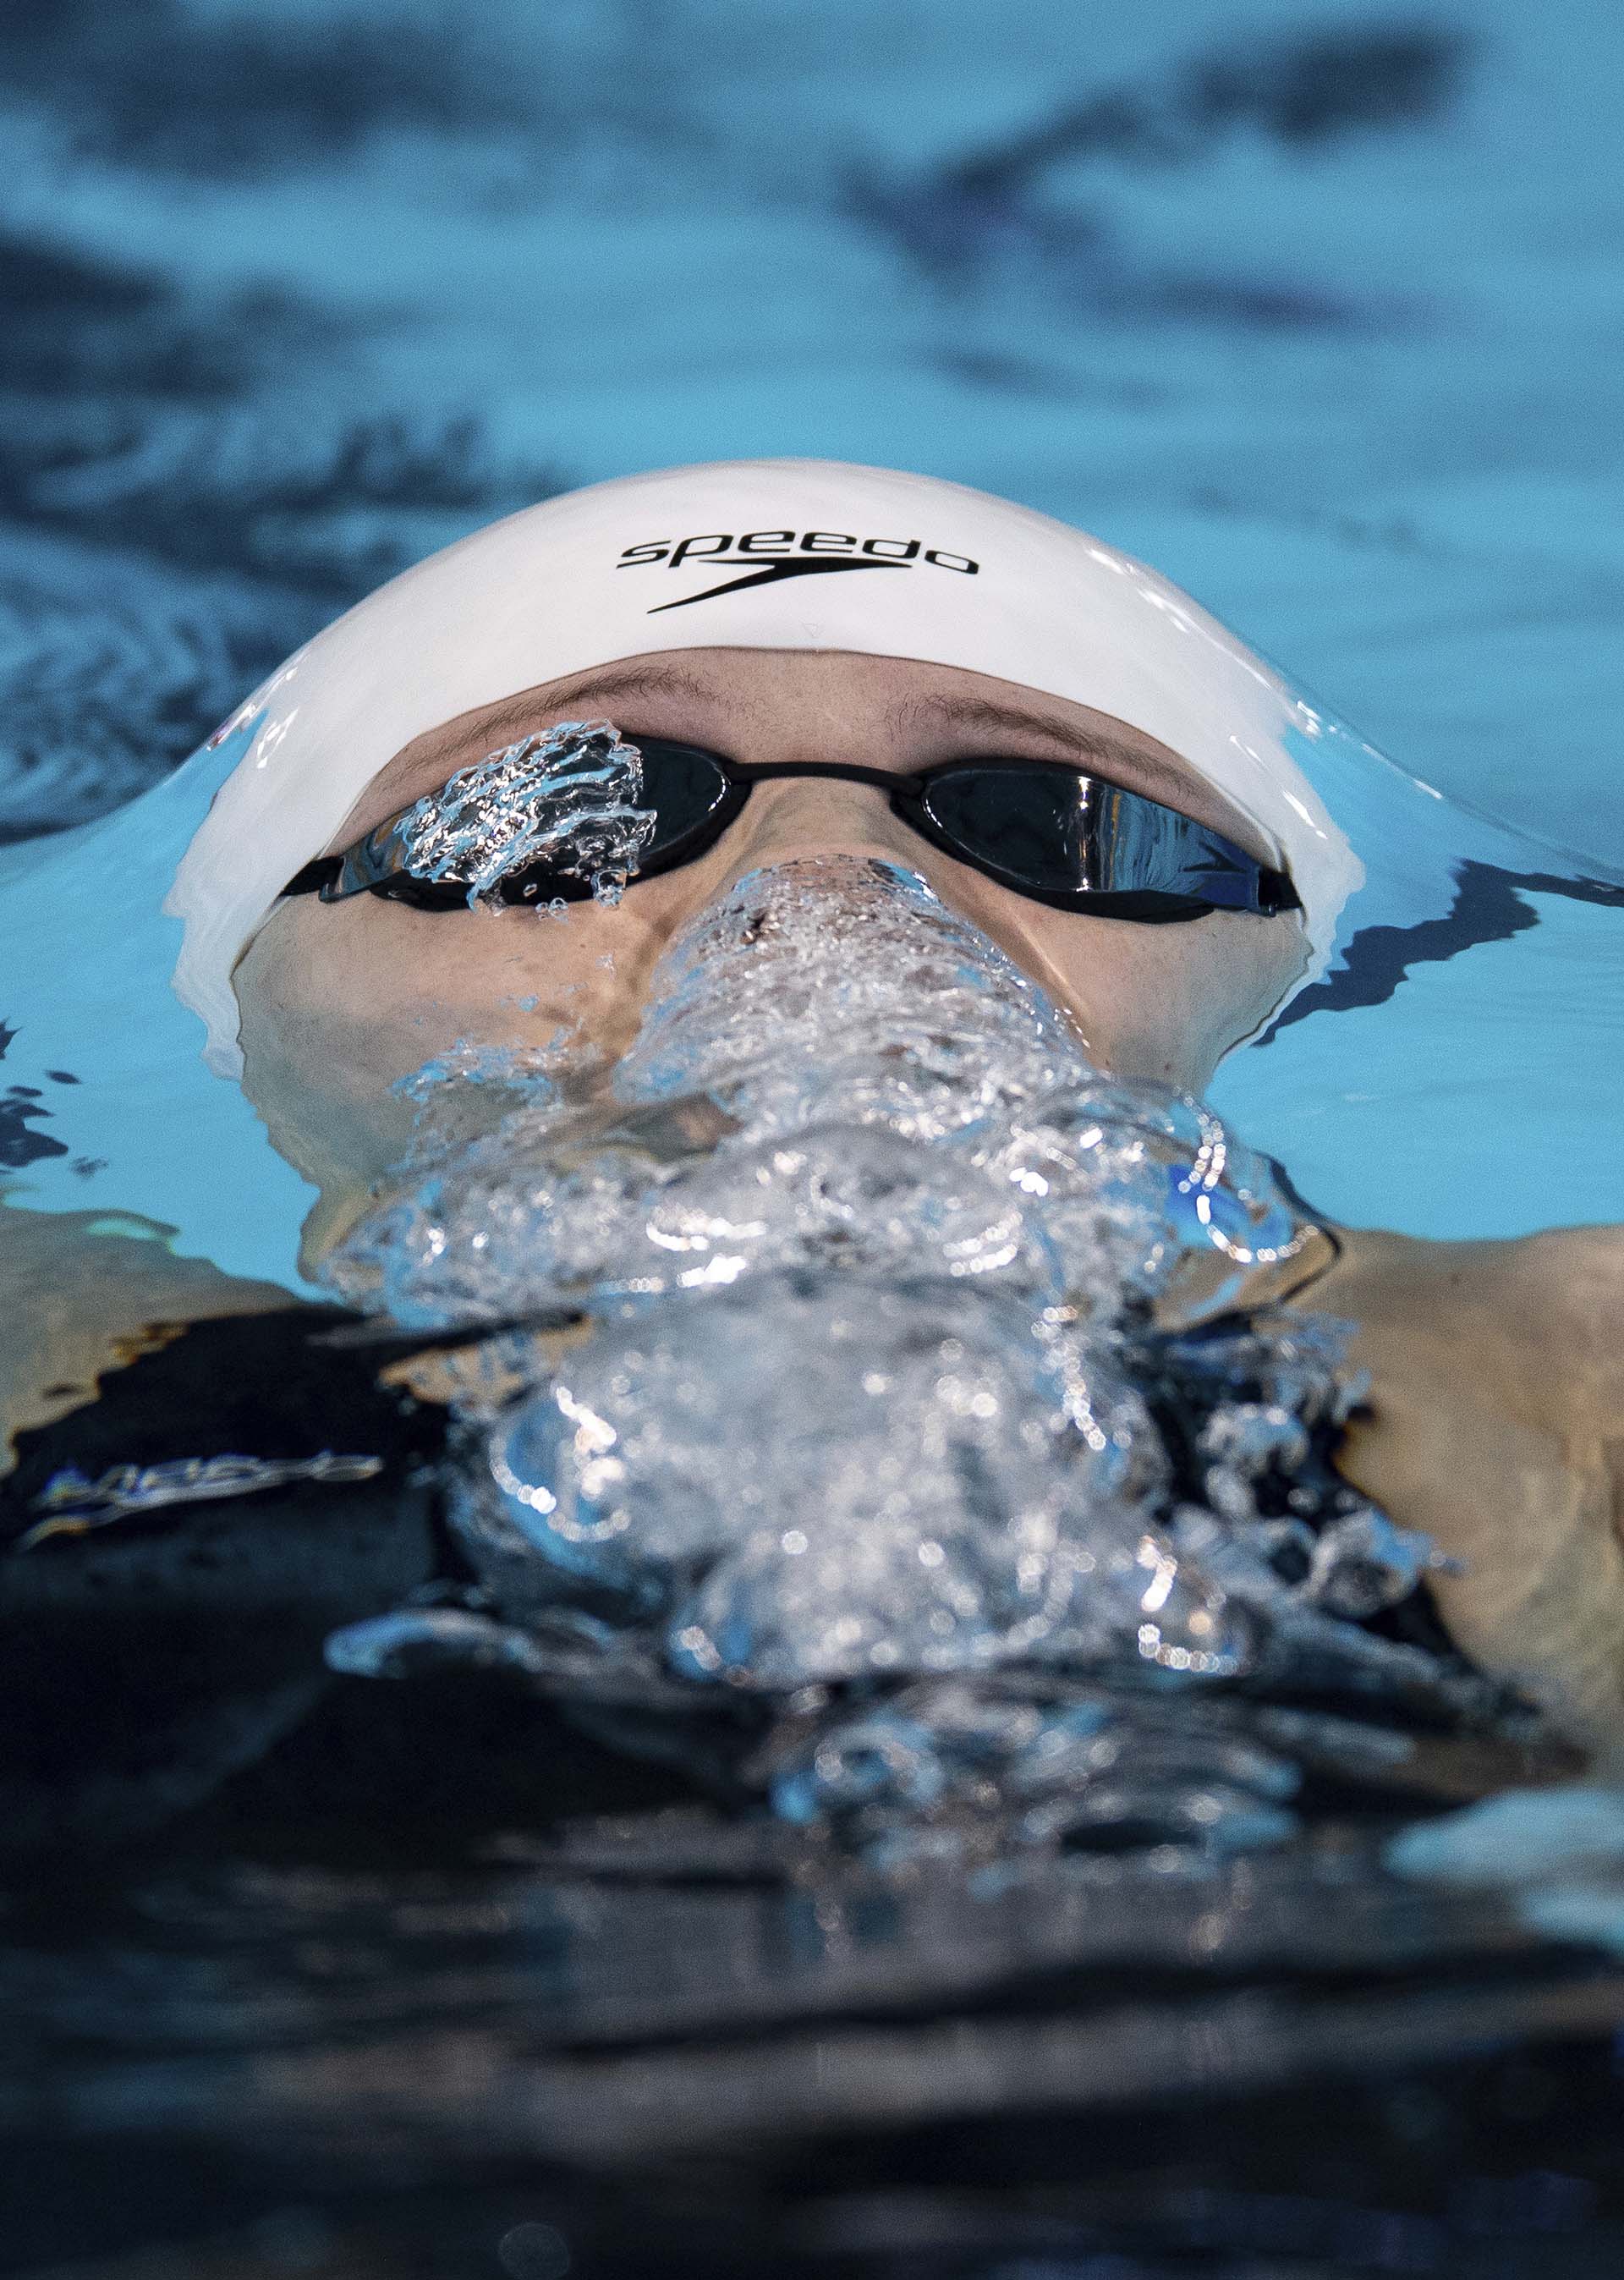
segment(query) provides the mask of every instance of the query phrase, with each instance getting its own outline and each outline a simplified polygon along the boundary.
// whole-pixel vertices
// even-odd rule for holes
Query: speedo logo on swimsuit
[[[625,549],[616,568],[663,566],[673,571],[694,561],[743,572],[697,592],[654,603],[648,613],[703,602],[722,594],[810,575],[870,570],[904,570],[927,566],[959,574],[977,575],[980,564],[961,553],[925,546],[919,538],[862,538],[832,531],[779,529],[734,534],[702,534],[681,539],[643,543]]]

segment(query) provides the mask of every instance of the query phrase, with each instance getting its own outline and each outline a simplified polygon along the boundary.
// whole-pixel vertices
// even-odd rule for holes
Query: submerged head
[[[815,462],[759,462],[676,470],[572,493],[477,535],[382,589],[302,652],[251,703],[264,712],[254,743],[187,854],[171,904],[189,923],[177,986],[209,1022],[213,1065],[242,1076],[280,1147],[323,1189],[322,1219],[335,1229],[400,1152],[412,1116],[396,1081],[460,1043],[550,1048],[612,1061],[635,1036],[662,950],[746,872],[812,855],[871,857],[909,867],[1040,983],[1069,1016],[1096,1065],[1199,1091],[1226,1050],[1258,1028],[1321,959],[1358,867],[1290,756],[1316,720],[1259,661],[1169,585],[1081,533],[981,494],[912,476]],[[567,720],[610,719],[626,737],[698,748],[748,767],[856,766],[864,775],[772,774],[694,859],[631,882],[619,904],[577,901],[560,918],[525,907],[427,910],[368,892],[335,904],[281,891],[314,856],[342,851],[481,758]],[[1186,923],[1159,923],[1040,897],[976,859],[1000,779],[982,786],[958,852],[891,796],[897,784],[951,762],[989,758],[1139,795],[1139,816],[1186,818],[1290,887],[1288,909],[1212,908]]]

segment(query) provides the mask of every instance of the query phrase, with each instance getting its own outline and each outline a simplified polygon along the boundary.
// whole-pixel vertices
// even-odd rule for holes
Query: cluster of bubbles
[[[346,1300],[425,1332],[483,1330],[491,1367],[466,1375],[448,1508],[476,1585],[340,1633],[329,1651],[340,1668],[395,1675],[449,1659],[506,1665],[621,1722],[725,1713],[750,1730],[744,1777],[789,1822],[853,1834],[870,1852],[916,1849],[975,1822],[1035,1845],[1088,1844],[1151,1829],[1201,1845],[1273,1842],[1290,1828],[1291,1759],[1245,1737],[1222,1703],[1312,1677],[1315,1690],[1438,1699],[1469,1684],[1428,1653],[1357,1627],[1415,1591],[1431,1550],[1356,1497],[1325,1460],[1352,1397],[1338,1325],[1266,1304],[1267,1290],[1310,1269],[1320,1235],[1211,1113],[1186,1096],[1104,1075],[1038,987],[912,873],[856,858],[819,856],[750,874],[673,945],[635,1045],[588,1099],[568,1098],[543,1067],[472,1058],[418,1080],[425,1131],[404,1185],[353,1234],[327,1272]],[[493,1090],[484,1130],[430,1113],[472,1075]]]
[[[615,903],[652,834],[655,814],[643,807],[642,754],[607,720],[567,721],[520,740],[458,771],[381,829],[392,867],[429,882],[454,882],[465,888],[472,908],[512,874],[535,867],[584,883],[598,901]]]

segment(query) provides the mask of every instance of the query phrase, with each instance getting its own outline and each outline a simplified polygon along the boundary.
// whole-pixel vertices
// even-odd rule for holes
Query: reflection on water
[[[19,2266],[121,2273],[130,2236],[167,2242],[166,2275],[485,2274],[513,2227],[550,2227],[584,2272],[1001,2273],[1014,2269],[1123,2274],[1391,2271],[1601,2276],[1616,2268],[1621,2227],[1606,2059],[1559,2043],[1601,2037],[1620,1996],[1617,1976],[1535,1945],[1488,1893],[1439,1897],[1378,1877],[1351,1791],[1317,1845],[1218,1865],[1096,1860],[1087,1877],[792,1882],[760,1844],[719,1844],[692,1811],[630,1813],[555,1839],[511,1837],[478,1868],[392,1860],[375,1833],[362,1863],[309,1829],[295,1838],[271,1819],[226,1829],[227,1861],[173,1857],[111,1899],[86,1891],[14,1922],[4,1964],[12,2044],[5,2119],[32,2161],[9,2165],[8,2232]],[[443,1695],[412,1726],[425,1760],[478,1729]],[[370,1792],[374,1814],[410,1794],[414,1775],[398,1762]],[[61,2191],[63,2138],[96,2195]],[[323,1745],[343,1751],[343,1723],[328,1719]]]

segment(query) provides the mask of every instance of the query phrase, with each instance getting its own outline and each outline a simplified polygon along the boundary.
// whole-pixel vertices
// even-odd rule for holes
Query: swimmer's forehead
[[[739,759],[753,759],[752,738],[769,729],[780,751],[804,720],[804,758],[853,760],[904,774],[943,759],[990,753],[1084,767],[1225,832],[1259,857],[1271,857],[1255,827],[1186,760],[1141,729],[1087,706],[969,670],[847,652],[720,649],[658,653],[564,677],[459,714],[413,739],[379,772],[328,843],[339,849],[489,752],[566,718],[608,714],[624,729],[695,743]],[[797,682],[810,698],[833,672],[861,683],[874,709],[861,751],[834,751],[822,705],[798,711]]]

